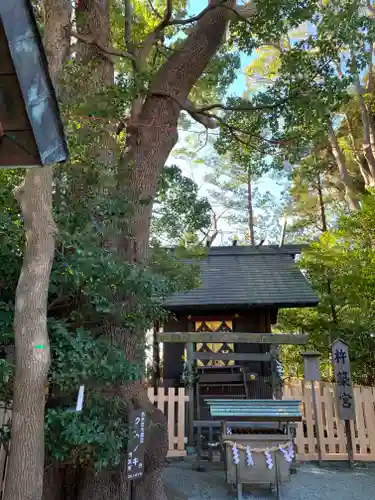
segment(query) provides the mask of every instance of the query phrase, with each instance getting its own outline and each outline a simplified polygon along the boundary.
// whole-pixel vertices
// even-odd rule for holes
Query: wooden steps
[[[244,399],[248,399],[248,389],[246,380],[246,376],[241,366],[229,366],[203,367],[198,370],[199,381],[196,385],[196,403],[195,414],[197,420],[211,420],[208,405],[203,400],[213,398]]]

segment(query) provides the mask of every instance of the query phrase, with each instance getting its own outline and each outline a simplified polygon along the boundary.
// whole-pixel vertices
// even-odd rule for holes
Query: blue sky
[[[193,165],[188,162],[173,158],[173,152],[168,162],[178,164],[185,174],[193,178],[200,188],[200,193],[206,197],[208,194],[209,186],[204,183],[204,178],[209,170],[202,165]],[[246,80],[244,71],[250,63],[254,56],[250,56],[245,54],[241,54],[241,69],[235,82],[228,88],[228,95],[242,95],[246,88]],[[261,191],[271,191],[275,196],[279,197],[282,189],[276,182],[269,178],[265,178],[256,183]],[[207,0],[190,0],[189,5],[189,15],[195,15],[208,5]],[[219,228],[223,232],[222,241],[230,240],[235,233],[231,227],[222,219],[220,219]],[[217,216],[224,210],[219,201],[210,199]],[[200,154],[210,156],[210,148],[203,148]],[[185,134],[180,134],[181,141]],[[220,244],[220,239],[217,239],[216,244]],[[181,142],[175,147],[177,148],[181,146]]]

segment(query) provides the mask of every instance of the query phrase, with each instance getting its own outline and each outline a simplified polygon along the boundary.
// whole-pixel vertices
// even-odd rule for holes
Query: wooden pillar
[[[283,381],[277,374],[277,379],[276,392],[275,396],[277,400],[282,400],[283,394]],[[281,346],[277,345],[275,350],[276,352],[276,360],[279,361],[280,361],[280,347]]]
[[[277,345],[272,345],[270,350],[272,358],[271,359],[271,374],[272,392],[272,396],[274,399],[278,399],[277,395],[278,383],[278,377],[276,367],[276,362],[278,358],[278,352],[279,350]]]
[[[233,332],[246,332],[269,333],[271,332],[269,317],[269,310],[256,309],[233,320]],[[271,371],[270,362],[260,361],[239,361],[235,363],[242,365],[246,372],[252,372],[257,374],[261,377],[270,377]],[[268,353],[271,347],[268,345],[240,343],[236,343],[234,352],[243,354],[248,353]]]
[[[176,342],[177,343],[164,343],[163,348],[163,379],[173,379],[176,384],[180,384],[181,380],[181,376],[183,372],[183,364],[184,344]]]
[[[154,389],[156,395],[157,387],[159,386],[159,382],[161,377],[160,366],[160,346],[159,342],[157,338],[157,334],[159,330],[159,325],[155,325],[153,329],[153,367],[152,382]]]

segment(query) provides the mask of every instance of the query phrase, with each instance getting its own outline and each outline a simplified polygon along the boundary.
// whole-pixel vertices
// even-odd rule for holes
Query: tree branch
[[[227,0],[222,0],[218,3],[212,4],[209,5],[198,14],[192,17],[184,19],[175,19],[170,21],[169,24],[170,26],[177,25],[181,25],[181,26],[193,23],[199,21],[205,14],[213,9],[220,7],[224,8],[232,12],[232,15],[230,16],[230,20],[238,20],[238,19],[246,21],[251,17],[255,15],[257,10],[255,3],[249,2],[245,5],[238,7],[234,8],[227,5],[223,5]]]
[[[148,3],[152,11],[158,18],[162,20],[163,18],[162,16],[153,5],[152,0],[148,0]]]
[[[247,131],[235,126],[229,124],[222,118],[216,115],[208,115],[215,119],[225,128],[240,142],[245,145],[249,146],[249,144],[244,141],[240,138],[238,134],[239,134],[265,142],[272,145],[280,146],[284,146],[298,139],[297,137],[289,139],[282,139],[276,140],[268,139],[262,136],[259,136]]]
[[[241,19],[247,21],[247,19],[253,15],[256,11],[255,5],[251,2],[241,7],[235,8],[223,4],[228,0],[221,0],[217,3],[213,3],[209,5],[198,14],[192,17],[184,19],[172,19],[173,7],[173,0],[167,0],[167,6],[164,15],[161,21],[151,33],[147,37],[136,55],[137,55],[138,60],[146,60],[147,57],[152,47],[161,36],[162,31],[169,26],[182,26],[194,23],[198,21],[210,11],[220,7],[225,8],[233,12],[230,20]],[[160,14],[155,10],[150,0],[148,1],[153,12],[161,18]]]
[[[258,111],[264,109],[271,109],[280,106],[288,101],[293,97],[289,96],[271,104],[256,106],[245,105],[241,106],[226,106],[220,103],[204,106],[197,108],[188,98],[184,103],[180,102],[177,98],[167,93],[162,92],[152,92],[152,95],[169,98],[175,101],[182,109],[190,114],[193,119],[210,129],[214,129],[218,128],[218,123],[225,127],[233,132],[237,132],[249,136],[256,137],[256,136],[238,128],[228,125],[223,118],[213,113],[208,113],[209,110],[216,108],[220,108],[229,111]],[[287,142],[282,140],[278,141],[274,141],[261,137],[257,137],[257,138],[274,145],[281,145]]]
[[[214,240],[217,236],[218,234],[218,230],[217,226],[218,220],[214,211],[212,211],[211,225],[207,232],[206,232],[201,229],[200,230],[201,233],[204,234],[204,238],[199,242],[199,244],[203,244],[205,240],[206,242],[206,246],[209,247],[211,246]],[[210,233],[211,229],[213,229],[213,233],[211,235]]]
[[[152,92],[151,91],[152,95],[169,98],[173,100],[179,104],[181,108],[190,113],[204,114],[214,109],[220,109],[226,111],[243,111],[252,112],[269,109],[273,109],[278,107],[288,102],[295,97],[297,97],[297,94],[288,96],[273,103],[256,105],[257,106],[253,106],[249,104],[244,104],[233,106],[226,105],[222,103],[216,103],[208,105],[198,107],[193,104],[189,99],[182,103],[175,97],[165,92],[157,91],[159,92]],[[216,116],[210,115],[214,118]]]
[[[134,55],[134,46],[132,40],[132,23],[133,9],[131,4],[131,0],[124,0],[124,39],[125,47],[129,54]],[[132,65],[133,75],[135,76],[139,69],[138,60],[136,58],[132,61]]]
[[[190,99],[186,99],[183,107],[181,108],[183,109],[189,113],[195,121],[202,124],[206,129],[216,129],[218,126],[216,121],[215,118],[214,118],[207,114],[203,114],[198,112],[196,107],[194,105]]]
[[[80,34],[74,31],[70,30],[70,35],[80,41],[89,45],[97,46],[101,51],[105,54],[112,56],[123,57],[136,62],[136,57],[131,53],[114,48],[115,47],[104,46],[97,41],[93,38],[89,36]]]
[[[257,11],[257,7],[256,2],[252,1],[248,1],[246,4],[235,8],[235,12],[236,16],[246,20],[256,15]]]
[[[106,55],[126,58],[132,61],[137,70],[140,71],[142,62],[146,60],[152,47],[161,37],[163,31],[167,26],[186,25],[199,21],[205,14],[215,8],[222,7],[234,12],[231,21],[235,18],[239,18],[246,21],[250,17],[256,12],[255,6],[250,2],[246,5],[237,8],[233,8],[223,4],[227,0],[222,0],[217,4],[211,4],[201,11],[198,15],[185,19],[172,19],[173,7],[173,0],[168,0],[163,19],[153,6],[151,0],[148,2],[152,10],[161,20],[154,30],[148,35],[140,48],[136,52],[132,46],[131,37],[131,5],[129,0],[125,0],[125,43],[127,51],[120,50],[113,47],[105,46],[90,36],[83,35],[71,30],[70,35],[80,41],[89,45],[94,45]],[[216,105],[212,107],[219,107],[222,105]]]
[[[183,19],[178,19],[170,20],[168,25],[171,26],[180,25],[182,26],[190,24],[198,21],[208,12],[218,7],[222,6],[222,4],[227,0],[219,0],[221,1],[217,4],[211,4],[209,5],[198,14],[189,18]]]
[[[131,53],[132,51],[132,8],[131,1],[129,0],[124,0],[124,8],[125,12],[124,21],[124,34],[125,46],[128,52]]]
[[[206,244],[208,247],[211,246],[214,240],[217,236],[219,232],[218,227],[218,222],[223,215],[230,209],[226,208],[219,216],[216,216],[216,214],[212,209],[212,215],[211,224],[207,232],[206,232],[201,229],[198,230],[204,235],[204,237],[199,243],[199,244],[203,244],[206,239]],[[213,231],[212,235],[209,234],[212,229]]]
[[[171,24],[171,19],[173,11],[173,0],[167,0],[167,5],[164,14],[164,16],[161,21],[151,33],[147,36],[142,45],[137,51],[136,55],[139,63],[141,65],[143,60],[145,62],[153,46],[161,37],[164,29]]]
[[[211,110],[216,109],[221,109],[225,111],[249,111],[249,112],[262,110],[269,109],[273,109],[280,106],[284,104],[295,96],[289,96],[279,100],[273,103],[266,104],[262,104],[255,106],[248,104],[244,104],[235,106],[231,106],[225,105],[221,103],[216,103],[209,105],[203,106],[196,108],[196,112],[200,113],[204,113]]]
[[[147,58],[152,47],[161,37],[163,31],[166,27],[179,25],[182,26],[190,24],[198,21],[208,12],[223,5],[222,4],[228,0],[220,0],[218,4],[211,4],[201,11],[198,15],[185,19],[172,19],[173,7],[173,0],[167,0],[167,5],[163,19],[155,10],[149,0],[149,3],[152,10],[162,20],[148,36],[147,36],[142,45],[138,50],[136,54],[138,61],[145,61]]]
[[[164,16],[164,18],[165,22],[169,23],[171,19],[173,10],[173,0],[167,0],[167,5],[166,10]]]

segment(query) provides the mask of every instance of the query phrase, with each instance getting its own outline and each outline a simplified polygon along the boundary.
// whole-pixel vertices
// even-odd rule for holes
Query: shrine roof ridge
[[[177,247],[175,255],[177,259],[188,265],[198,265],[200,270],[200,286],[195,289],[179,292],[167,298],[163,306],[173,311],[187,311],[208,309],[215,310],[234,309],[245,310],[256,307],[268,307],[276,309],[291,307],[309,307],[318,305],[318,298],[303,274],[294,261],[294,256],[302,251],[303,245],[286,245],[282,247],[270,245],[259,247],[211,247],[202,255],[194,257],[187,250],[186,255],[179,255]]]
[[[308,244],[291,244],[282,246],[276,245],[248,246],[237,245],[235,246],[213,246],[203,249],[207,256],[234,255],[232,256],[241,255],[263,255],[267,254],[280,255],[289,255],[293,256],[301,254],[304,249],[308,248]],[[181,249],[177,247],[167,247],[173,253]]]

